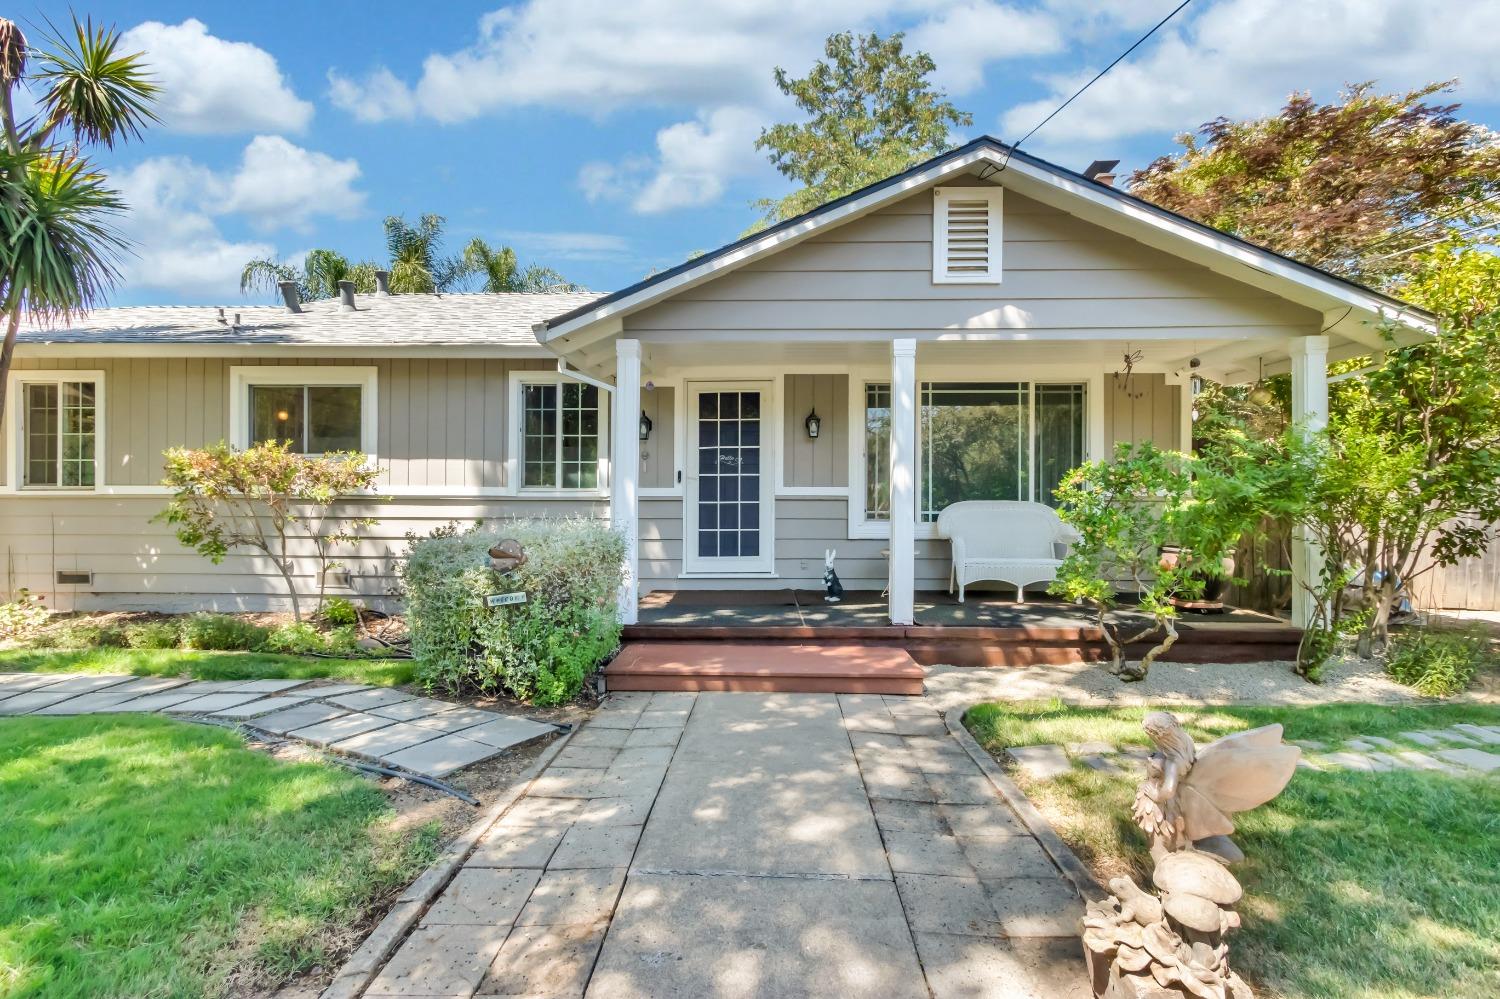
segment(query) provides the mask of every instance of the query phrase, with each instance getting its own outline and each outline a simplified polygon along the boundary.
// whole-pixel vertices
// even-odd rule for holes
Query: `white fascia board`
[[[749,243],[732,252],[715,257],[659,283],[585,313],[538,336],[548,344],[599,321],[633,311],[651,302],[661,299],[807,238],[819,230],[835,225],[899,199],[922,187],[966,171],[975,163],[995,159],[988,150],[978,149],[957,158],[944,161],[892,185]]]

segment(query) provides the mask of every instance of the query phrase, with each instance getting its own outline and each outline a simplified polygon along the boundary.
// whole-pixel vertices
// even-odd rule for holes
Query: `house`
[[[985,137],[790,220],[608,295],[363,296],[283,307],[104,308],[70,325],[22,333],[4,421],[0,526],[8,584],[53,594],[58,607],[257,608],[275,604],[280,585],[262,560],[237,554],[216,568],[181,547],[152,517],[164,504],[159,453],[168,446],[287,438],[307,452],[359,447],[380,463],[380,496],[349,498],[343,511],[381,520],[347,565],[352,589],[373,600],[386,593],[406,534],[453,520],[572,514],[609,517],[626,531],[631,573],[620,607],[633,622],[639,595],[655,590],[819,587],[825,549],[836,549],[845,587],[887,592],[892,623],[911,623],[915,592],[946,588],[949,556],[933,525],[944,505],[971,497],[1046,501],[1065,470],[1126,440],[1188,446],[1194,376],[1234,381],[1291,371],[1295,417],[1314,425],[1326,415],[1327,363],[1380,349],[1383,324],[1416,338],[1434,330],[1433,318],[1391,298],[1200,225]]]

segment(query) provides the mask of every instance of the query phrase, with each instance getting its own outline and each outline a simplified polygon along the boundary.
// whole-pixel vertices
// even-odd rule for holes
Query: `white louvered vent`
[[[934,240],[933,281],[941,283],[999,283],[1001,279],[1000,255],[1001,241],[1001,190],[997,188],[939,188],[934,191]]]

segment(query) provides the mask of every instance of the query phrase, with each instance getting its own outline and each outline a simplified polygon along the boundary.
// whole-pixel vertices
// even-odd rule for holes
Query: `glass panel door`
[[[768,477],[772,469],[765,455],[767,439],[764,433],[764,393],[760,388],[718,387],[696,388],[693,392],[693,472],[686,502],[690,504],[688,546],[695,567],[708,571],[770,571],[770,539],[764,525],[769,510]]]

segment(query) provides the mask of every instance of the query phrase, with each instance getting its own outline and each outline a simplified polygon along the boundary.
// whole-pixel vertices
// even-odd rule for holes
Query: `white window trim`
[[[940,364],[919,365],[917,372],[918,445],[913,470],[919,492],[921,465],[924,449],[920,425],[920,391],[929,382],[1025,382],[1033,387],[1045,384],[1085,384],[1085,460],[1101,460],[1109,456],[1104,436],[1105,365],[1063,364],[980,368]],[[850,539],[889,540],[890,522],[865,519],[865,490],[864,416],[865,386],[870,383],[889,383],[891,374],[887,366],[863,366],[850,369],[848,425],[850,429],[849,466],[848,535]],[[918,541],[938,538],[935,522],[920,521],[921,505],[919,500],[914,535]]]
[[[5,414],[6,438],[6,476],[3,492],[9,493],[74,495],[95,493],[105,487],[106,458],[105,395],[105,373],[101,370],[11,370],[7,382],[7,395],[9,413]],[[23,486],[21,466],[24,444],[21,432],[24,422],[23,384],[77,382],[90,381],[95,385],[95,466],[94,485],[73,487],[47,485]]]
[[[360,451],[367,456],[371,465],[377,464],[378,408],[377,403],[378,369],[373,366],[288,365],[284,366],[231,366],[230,371],[229,416],[230,446],[242,450],[250,446],[250,408],[249,391],[252,385],[354,386],[361,388]]]
[[[597,476],[598,486],[594,488],[522,487],[522,476],[524,385],[588,383],[555,371],[539,370],[521,370],[508,372],[509,424],[505,465],[505,495],[545,498],[609,498],[612,479],[610,472],[610,416],[613,406],[612,393],[600,389]]]
[[[1002,279],[1003,223],[1003,189],[997,186],[987,187],[933,188],[933,235],[932,280],[934,284],[1000,284]],[[989,269],[983,273],[952,273],[947,270],[947,219],[949,202],[955,199],[987,201],[990,221],[988,255]]]

